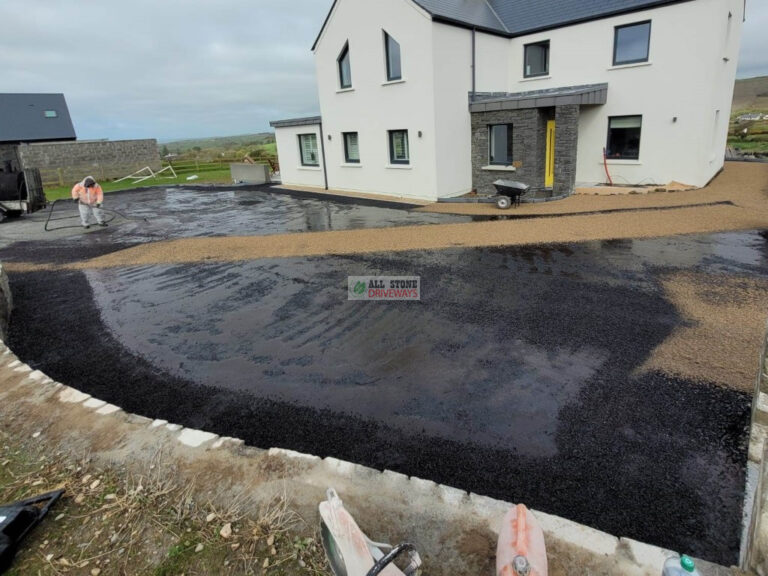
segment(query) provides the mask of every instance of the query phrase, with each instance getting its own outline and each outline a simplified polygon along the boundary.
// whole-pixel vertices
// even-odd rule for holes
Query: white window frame
[[[301,165],[309,167],[319,167],[319,154],[318,137],[316,133],[307,133],[303,134],[299,134],[298,137],[299,149]],[[305,156],[304,154],[305,150],[304,139],[314,139],[314,151],[309,152],[314,154],[315,159],[314,163],[309,163],[305,161]]]

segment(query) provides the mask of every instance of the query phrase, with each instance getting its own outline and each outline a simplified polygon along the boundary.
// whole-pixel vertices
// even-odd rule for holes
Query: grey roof
[[[513,37],[598,19],[693,0],[411,0],[431,14],[434,20],[465,27],[475,28],[507,37]],[[337,2],[334,0],[333,4],[312,48],[314,50]]]
[[[68,140],[75,140],[76,136],[65,99],[63,94],[0,94],[0,142],[26,142]],[[56,117],[46,117],[46,111],[55,111]]]
[[[515,93],[476,93],[474,97],[470,96],[470,113],[491,111],[548,107],[573,104],[580,105],[601,105],[607,102],[608,83],[601,83],[539,90]]]
[[[511,34],[516,35],[557,27],[660,6],[689,0],[488,0]],[[439,0],[440,3],[451,4],[467,0]]]
[[[279,128],[299,126],[305,126],[318,125],[322,123],[322,120],[320,116],[316,116],[312,117],[308,117],[273,121],[269,122],[271,127]]]
[[[413,1],[434,16],[439,16],[453,21],[470,24],[479,27],[504,33],[508,31],[506,26],[492,8],[487,0],[415,0]]]

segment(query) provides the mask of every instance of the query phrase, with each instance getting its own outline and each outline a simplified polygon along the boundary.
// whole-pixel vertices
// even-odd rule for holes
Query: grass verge
[[[222,183],[228,183],[232,181],[229,167],[225,169],[200,171],[198,180],[188,181],[187,177],[192,174],[187,173],[179,174],[177,178],[151,178],[137,184],[130,180],[119,182],[99,182],[105,193],[123,190],[146,187],[157,186],[170,186],[182,184],[197,185],[201,184]],[[50,201],[70,197],[72,186],[56,187],[51,187],[47,186],[45,189],[46,198]]]
[[[195,484],[178,485],[174,472],[165,466],[160,452],[141,474],[132,474],[117,466],[99,469],[86,457],[74,462],[62,453],[50,454],[34,439],[22,441],[0,430],[0,503],[8,503],[59,488],[66,489],[64,497],[53,507],[46,519],[25,539],[8,576],[78,574],[96,576],[113,574],[165,576],[217,574],[234,575],[308,576],[329,575],[319,538],[290,508],[285,494],[278,494],[266,505],[256,506],[246,497],[233,497],[226,509],[218,509],[209,503],[197,501]]]

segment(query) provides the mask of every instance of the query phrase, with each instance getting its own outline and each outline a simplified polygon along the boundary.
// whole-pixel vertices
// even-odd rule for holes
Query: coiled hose
[[[45,231],[49,231],[73,228],[80,228],[80,226],[61,226],[54,228],[49,228],[49,223],[62,220],[66,220],[75,218],[79,218],[79,214],[71,216],[67,216],[52,218],[55,206],[60,202],[73,202],[69,199],[58,199],[51,203],[49,213],[44,226]],[[129,217],[122,213],[116,210],[115,210],[102,207],[98,209],[113,215],[110,218],[105,220],[105,223],[113,222],[118,216],[129,221],[139,221],[148,222],[148,218],[144,217],[138,219]]]

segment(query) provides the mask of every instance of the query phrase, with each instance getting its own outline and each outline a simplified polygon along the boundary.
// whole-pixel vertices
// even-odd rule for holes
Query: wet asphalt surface
[[[10,276],[15,303],[9,343],[21,358],[59,380],[130,411],[240,438],[257,447],[277,446],[389,469],[530,506],[611,532],[682,551],[726,565],[737,562],[751,398],[713,382],[684,380],[656,372],[635,374],[653,350],[684,322],[662,291],[658,278],[669,271],[692,270],[713,275],[768,276],[768,247],[757,232],[632,241],[595,242],[572,245],[451,250],[343,257],[299,258],[97,270],[15,273]],[[149,239],[153,228],[130,232],[139,223],[126,224],[62,242],[17,244],[0,252],[0,260],[46,261],[95,256]],[[347,302],[347,275],[421,275],[423,289],[420,303]],[[308,221],[292,198],[290,208],[270,207],[271,218],[262,213],[264,199],[226,229],[239,234],[260,232],[249,227],[263,220],[266,233]],[[394,225],[423,215],[394,210],[378,215],[376,207],[353,207],[363,215],[351,216],[345,207],[329,207],[346,215],[336,221],[350,227]],[[181,212],[179,218],[189,218],[189,226],[176,225],[174,234],[205,235],[207,214]],[[46,314],[38,306],[44,293]]]

